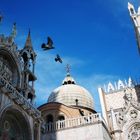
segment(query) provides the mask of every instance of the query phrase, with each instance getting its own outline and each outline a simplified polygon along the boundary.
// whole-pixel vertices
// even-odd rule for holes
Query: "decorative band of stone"
[[[7,81],[0,75],[0,86],[4,92],[4,93],[8,94],[8,96],[12,99],[18,104],[20,104],[23,109],[29,114],[31,115],[36,119],[42,120],[41,119],[41,115],[40,111],[35,108],[24,96],[20,93]]]

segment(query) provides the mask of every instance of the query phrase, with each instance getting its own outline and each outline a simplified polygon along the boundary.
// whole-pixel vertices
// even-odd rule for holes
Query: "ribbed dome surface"
[[[48,102],[57,102],[62,103],[69,106],[80,106],[89,108],[94,109],[93,104],[93,99],[89,92],[84,88],[78,85],[76,85],[74,80],[70,75],[66,75],[68,76],[64,79],[62,83],[63,85],[55,89],[51,94],[48,99]]]

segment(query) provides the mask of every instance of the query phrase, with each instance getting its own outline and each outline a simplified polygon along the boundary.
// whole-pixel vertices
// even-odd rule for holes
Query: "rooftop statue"
[[[12,29],[11,35],[12,39],[16,39],[15,38],[17,34],[16,23],[14,23]]]
[[[136,35],[137,43],[139,52],[140,54],[140,8],[139,6],[137,13],[135,10],[133,5],[129,3],[128,4],[128,9],[132,20],[134,25]]]

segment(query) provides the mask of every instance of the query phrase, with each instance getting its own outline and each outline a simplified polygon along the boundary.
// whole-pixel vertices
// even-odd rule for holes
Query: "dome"
[[[71,74],[67,74],[67,75],[63,81],[61,86],[55,89],[50,95],[48,99],[48,102],[58,102],[68,106],[75,106],[86,107],[92,109],[94,109],[93,104],[93,99],[90,93],[84,88],[78,85],[76,85],[76,83],[74,79],[69,75]]]

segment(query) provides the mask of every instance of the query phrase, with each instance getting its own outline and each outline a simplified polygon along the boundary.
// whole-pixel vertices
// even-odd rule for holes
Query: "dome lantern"
[[[74,80],[72,76],[71,78],[70,71],[70,66],[71,65],[67,64],[66,69],[67,74],[62,83],[62,85],[72,84],[76,84],[75,80]]]

